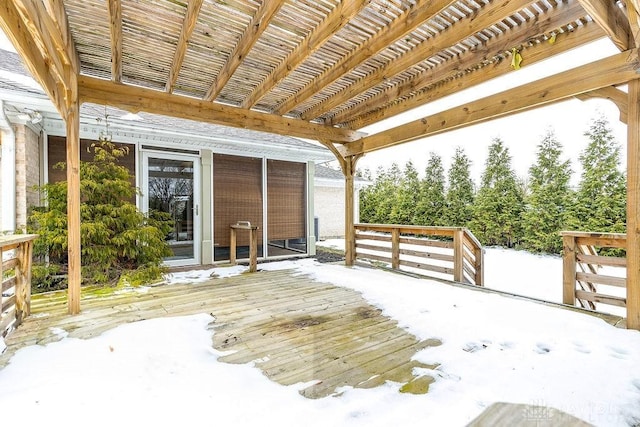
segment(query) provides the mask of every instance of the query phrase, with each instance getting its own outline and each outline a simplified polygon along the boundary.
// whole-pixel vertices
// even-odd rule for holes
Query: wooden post
[[[563,235],[563,304],[574,306],[576,302],[576,298],[575,293],[576,289],[576,243],[575,236],[567,235]]]
[[[236,264],[236,229],[232,226],[231,225],[230,232],[230,249],[229,262],[232,266]]]
[[[80,313],[81,279],[81,236],[80,225],[81,221],[80,214],[80,171],[79,104],[77,90],[68,92],[68,109],[66,119],[67,138],[66,142],[67,154],[67,189],[68,251],[68,314],[76,314]]]
[[[257,227],[253,227],[249,230],[250,234],[250,267],[249,272],[252,273],[257,271],[257,244],[258,240],[257,235],[258,237]]]
[[[241,221],[236,224],[230,226],[230,253],[229,262],[234,266],[236,263],[237,229],[249,230],[249,249],[250,267],[249,272],[257,272],[257,256],[258,228],[257,226],[253,226],[247,221]]]
[[[398,228],[393,228],[392,233],[392,269],[399,269],[400,265],[400,232]]]
[[[15,271],[16,284],[15,293],[16,296],[15,305],[16,326],[20,325],[24,319],[30,315],[31,293],[31,271],[32,241],[24,241],[19,244],[17,258],[18,262]]]
[[[640,330],[640,205],[640,93],[640,80],[633,80],[628,83],[628,109],[627,162],[627,246],[626,250],[627,264],[627,328]]]
[[[345,264],[348,266],[353,266],[355,261],[355,241],[354,218],[354,173],[356,158],[354,155],[345,159],[345,167],[343,171],[345,176]]]
[[[484,286],[484,279],[483,260],[484,252],[482,247],[477,247],[477,245],[474,249],[474,253],[475,263],[474,267],[475,271],[475,275],[474,279],[475,281],[475,285],[480,286]]]
[[[460,229],[454,231],[453,235],[454,253],[454,271],[453,278],[455,282],[463,282],[464,280],[463,270],[464,254],[464,244],[463,240],[464,236],[464,231]]]

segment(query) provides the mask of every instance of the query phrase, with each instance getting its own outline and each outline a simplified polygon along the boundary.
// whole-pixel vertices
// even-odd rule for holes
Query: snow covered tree
[[[411,225],[415,215],[416,205],[418,201],[420,187],[420,183],[417,170],[411,161],[405,164],[404,172],[400,180],[398,189],[395,193],[395,201],[392,206],[389,221],[394,224]]]
[[[523,210],[523,195],[516,179],[515,173],[511,167],[511,159],[508,149],[500,138],[495,138],[491,144],[481,181],[481,186],[476,197],[473,210],[473,218],[469,227],[484,245],[500,245],[510,247],[514,246],[521,240],[521,214]]]
[[[470,169],[471,161],[461,147],[458,147],[453,157],[451,166],[448,173],[448,186],[446,194],[446,200],[445,221],[442,225],[453,226],[460,226],[467,227],[473,216],[474,188],[474,184],[470,175]]]
[[[523,243],[527,249],[538,252],[560,253],[562,249],[562,239],[559,232],[566,227],[569,211],[572,201],[572,194],[569,184],[572,172],[569,160],[561,161],[562,145],[557,139],[553,131],[549,130],[543,138],[537,148],[536,163],[530,167],[528,184],[529,192],[526,209],[523,216],[523,226],[524,230]]]
[[[417,202],[413,223],[417,225],[436,226],[445,225],[444,215],[446,206],[445,197],[445,185],[444,170],[441,157],[437,154],[431,151],[425,171],[425,176],[420,182],[419,196]]]
[[[576,197],[576,202],[572,211],[571,227],[578,230],[598,232],[619,232],[624,233],[626,229],[626,179],[623,173],[619,170],[620,160],[620,147],[615,140],[607,121],[603,116],[593,120],[589,130],[584,134],[589,138],[590,142],[579,158],[582,166],[582,173]]]

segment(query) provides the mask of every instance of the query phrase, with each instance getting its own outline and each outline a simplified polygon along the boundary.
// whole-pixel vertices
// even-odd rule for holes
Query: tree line
[[[592,120],[585,134],[590,142],[578,158],[582,169],[579,184],[574,190],[570,184],[573,172],[570,161],[562,159],[563,146],[552,130],[547,131],[537,146],[535,163],[530,167],[526,178],[518,178],[511,165],[511,156],[502,139],[494,138],[490,146],[479,185],[475,184],[470,175],[471,161],[462,148],[457,147],[446,176],[441,156],[431,152],[422,178],[412,162],[408,161],[402,170],[395,162],[389,169],[378,168],[374,177],[369,169],[360,175],[374,183],[360,192],[360,222],[436,226],[460,226],[469,228],[483,244],[522,248],[534,252],[561,253],[562,241],[559,231],[574,230],[598,232],[626,232],[626,177],[620,169],[620,148],[606,119],[600,116]]]

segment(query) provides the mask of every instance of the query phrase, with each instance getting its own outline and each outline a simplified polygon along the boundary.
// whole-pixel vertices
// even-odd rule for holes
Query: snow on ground
[[[439,338],[444,344],[420,351],[415,358],[426,363],[439,363],[438,369],[425,372],[437,378],[426,395],[399,394],[397,383],[368,390],[346,389],[341,396],[309,401],[297,393],[305,385],[281,386],[268,380],[252,364],[232,365],[216,361],[220,353],[211,348],[211,335],[216,332],[207,328],[212,319],[208,314],[151,320],[121,326],[89,340],[66,338],[46,346],[29,346],[17,352],[8,366],[0,371],[0,404],[3,421],[25,421],[30,425],[50,424],[83,425],[176,425],[355,426],[422,425],[463,426],[496,400],[555,407],[599,426],[639,425],[640,419],[640,332],[615,328],[594,317],[524,301],[372,269],[321,264],[309,259],[259,264],[263,270],[294,268],[319,280],[359,290],[367,300],[398,321],[400,326],[422,339]],[[190,281],[209,278],[211,270],[188,273]],[[214,268],[216,274],[239,274],[224,268]],[[501,266],[506,275],[514,266],[505,261]]]

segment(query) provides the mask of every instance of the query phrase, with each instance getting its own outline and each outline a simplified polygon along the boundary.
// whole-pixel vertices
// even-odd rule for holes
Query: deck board
[[[318,398],[337,393],[340,387],[373,387],[389,381],[397,382],[399,387],[416,379],[414,367],[432,367],[411,361],[416,352],[426,347],[441,344],[436,340],[421,341],[396,325],[396,321],[383,315],[380,310],[370,305],[355,291],[315,281],[292,270],[264,271],[227,278],[214,278],[202,284],[164,285],[149,288],[146,292],[130,291],[101,296],[87,295],[82,300],[83,313],[74,317],[66,315],[66,295],[62,292],[34,296],[32,300],[32,316],[6,338],[7,350],[0,358],[1,368],[20,347],[36,344],[43,345],[61,339],[55,328],[62,329],[71,337],[86,339],[96,336],[121,324],[159,317],[207,313],[212,316],[212,347],[225,352],[218,360],[227,363],[254,363],[270,380],[286,385],[301,383],[307,387],[299,392],[308,398]]]

